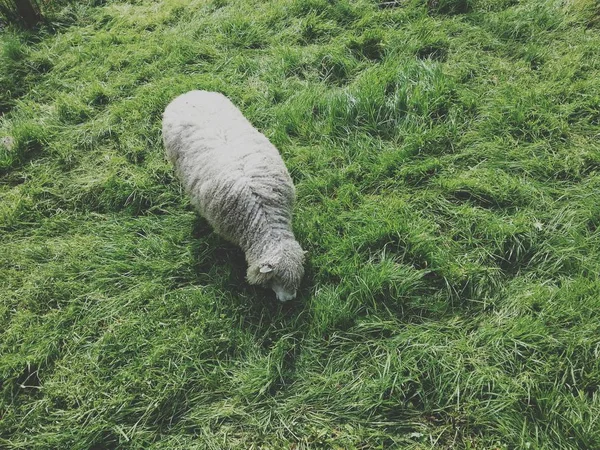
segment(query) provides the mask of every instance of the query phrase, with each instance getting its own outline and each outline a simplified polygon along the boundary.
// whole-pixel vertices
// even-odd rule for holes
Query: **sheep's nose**
[[[295,291],[292,293],[282,292],[276,293],[277,299],[281,302],[286,302],[292,300],[296,297],[296,291]]]

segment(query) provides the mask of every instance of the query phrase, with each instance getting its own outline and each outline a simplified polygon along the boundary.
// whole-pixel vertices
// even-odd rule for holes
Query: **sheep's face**
[[[292,300],[296,297],[296,289],[290,290],[283,285],[277,280],[275,280],[271,283],[271,287],[275,293],[277,298],[281,302],[286,302]]]
[[[304,253],[299,245],[295,240],[290,243],[279,244],[277,254],[266,256],[262,261],[249,266],[247,277],[250,284],[258,284],[271,289],[275,292],[277,299],[282,302],[286,302],[294,299],[304,273],[303,262],[304,264]]]

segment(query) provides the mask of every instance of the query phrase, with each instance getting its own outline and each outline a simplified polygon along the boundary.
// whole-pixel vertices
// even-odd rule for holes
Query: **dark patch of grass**
[[[466,13],[470,11],[472,7],[472,0],[427,0],[427,7],[429,12],[436,14],[448,14],[446,15],[462,14]]]
[[[349,48],[357,55],[372,61],[377,61],[382,59],[384,50],[384,46],[381,35],[375,32],[367,32],[357,39],[353,40],[349,43]]]
[[[448,51],[447,45],[443,42],[437,42],[429,45],[426,45],[418,49],[416,56],[420,59],[430,59],[442,62],[446,60]]]
[[[348,83],[357,65],[355,61],[348,55],[343,52],[331,53],[327,51],[321,58],[318,64],[318,71],[320,79],[326,82],[336,85],[344,85]]]

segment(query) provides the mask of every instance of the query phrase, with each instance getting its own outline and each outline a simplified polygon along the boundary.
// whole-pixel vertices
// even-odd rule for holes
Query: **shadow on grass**
[[[265,394],[273,395],[287,384],[294,376],[297,357],[300,355],[308,327],[307,300],[311,293],[312,268],[307,264],[305,276],[297,297],[294,301],[282,303],[277,300],[272,290],[258,286],[249,285],[246,280],[247,265],[243,251],[216,234],[208,222],[198,214],[192,225],[191,233],[193,241],[192,253],[194,261],[195,283],[213,283],[215,278],[223,279],[223,285],[230,295],[225,296],[230,302],[225,309],[235,316],[234,322],[244,331],[253,335],[257,345],[269,354],[276,354],[272,357],[276,362],[276,374]]]
[[[193,281],[201,283],[210,282],[221,273],[221,277],[228,276],[225,285],[232,296],[232,303],[236,306],[242,306],[248,315],[246,321],[250,318],[256,318],[262,321],[265,315],[271,317],[282,319],[289,316],[291,318],[305,310],[306,300],[310,293],[309,286],[312,272],[309,266],[307,268],[303,282],[297,297],[294,301],[282,303],[277,300],[272,290],[258,286],[249,285],[246,279],[247,264],[244,253],[240,248],[216,234],[208,222],[198,214],[192,225],[191,235],[193,239],[192,250],[194,269],[197,278]]]

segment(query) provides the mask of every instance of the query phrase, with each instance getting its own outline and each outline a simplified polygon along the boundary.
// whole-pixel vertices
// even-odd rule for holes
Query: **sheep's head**
[[[270,288],[274,291],[278,300],[284,302],[292,300],[296,297],[296,293],[304,274],[304,270],[303,266],[305,253],[295,239],[280,241],[276,245],[270,246],[269,250],[259,257],[257,261],[249,265],[247,273],[247,279],[250,284],[262,285],[263,287]]]

